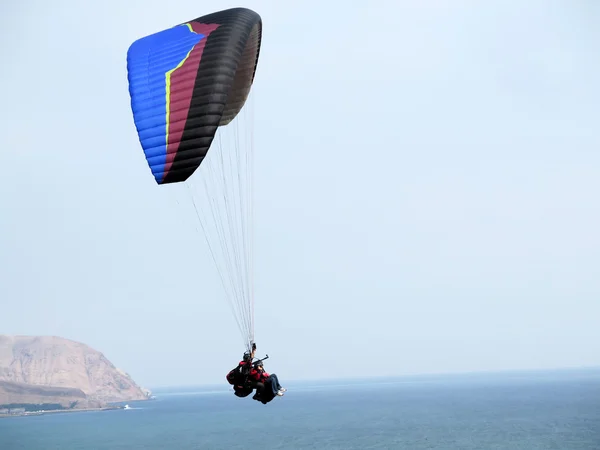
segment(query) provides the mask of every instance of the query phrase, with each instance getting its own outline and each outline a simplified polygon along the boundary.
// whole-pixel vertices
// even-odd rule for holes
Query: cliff
[[[60,404],[64,407],[86,408],[103,406],[105,403],[149,399],[150,392],[137,385],[128,374],[117,368],[101,353],[81,343],[58,337],[44,336],[12,336],[0,335],[0,404]]]

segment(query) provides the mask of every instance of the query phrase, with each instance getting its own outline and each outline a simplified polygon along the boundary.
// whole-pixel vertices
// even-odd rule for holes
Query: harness
[[[250,384],[249,378],[250,372],[250,362],[246,362],[246,364],[240,364],[231,370],[229,372],[226,377],[228,383],[232,385],[237,387],[242,388]]]

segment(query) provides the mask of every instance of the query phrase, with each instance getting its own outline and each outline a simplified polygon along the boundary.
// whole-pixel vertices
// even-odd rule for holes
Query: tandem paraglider
[[[264,369],[264,361],[270,357],[267,354],[264,358],[253,361],[257,345],[253,344],[252,351],[244,353],[243,358],[234,369],[229,372],[226,377],[227,381],[233,386],[234,394],[239,397],[247,397],[256,389],[255,395],[251,398],[265,404],[273,400],[276,396],[283,396],[287,389],[280,385],[277,375],[267,373]]]
[[[254,136],[252,110],[245,106],[250,96],[259,58],[262,36],[262,18],[255,12],[246,8],[233,8],[212,13],[138,39],[129,48],[127,54],[127,72],[133,120],[146,162],[157,185],[164,189],[169,185],[174,195],[186,189],[189,196],[188,211],[197,221],[197,230],[203,234],[221,283],[246,347],[246,355],[238,368],[244,379],[235,394],[242,397],[257,389],[254,398],[260,401],[282,392],[277,377],[264,372],[262,361],[254,362],[254,247],[253,236]],[[179,230],[166,230],[163,236],[157,236],[155,245],[170,246],[170,236]],[[205,195],[199,199],[191,178],[197,171]],[[173,204],[186,203],[173,198]]]

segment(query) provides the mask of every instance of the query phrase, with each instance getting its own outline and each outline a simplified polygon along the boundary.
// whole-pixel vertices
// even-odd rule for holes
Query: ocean
[[[63,413],[0,419],[0,450],[108,450],[285,449],[413,449],[457,449],[464,450],[505,449],[534,450],[543,449],[572,450],[587,449],[600,450],[600,370],[568,370],[547,372],[411,377],[364,380],[292,383],[282,383],[289,392],[265,406],[249,397],[241,399],[234,396],[227,386],[155,390],[156,400],[131,403],[132,409],[91,412]]]

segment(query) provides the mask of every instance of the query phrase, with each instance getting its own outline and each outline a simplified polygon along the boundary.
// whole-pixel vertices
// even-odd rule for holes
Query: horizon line
[[[588,365],[584,366],[561,366],[550,368],[501,369],[481,370],[447,372],[430,372],[407,374],[373,375],[360,377],[354,376],[317,378],[291,379],[286,380],[286,383],[302,383],[323,382],[342,381],[347,382],[373,380],[379,380],[419,378],[444,377],[454,377],[480,375],[491,375],[530,374],[538,374],[554,372],[585,371],[600,371],[600,365]],[[147,388],[150,390],[156,389],[191,388],[197,388],[221,386],[230,386],[226,383],[214,382],[215,383],[185,384],[158,385]]]

